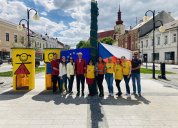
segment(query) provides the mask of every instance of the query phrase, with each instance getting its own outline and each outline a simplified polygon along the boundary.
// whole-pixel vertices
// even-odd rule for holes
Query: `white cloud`
[[[41,12],[40,14],[44,16],[47,16],[47,12]]]
[[[16,24],[18,24],[21,19],[24,18],[26,19],[27,16],[26,13],[28,7],[22,2],[18,1],[8,1],[4,0],[6,1],[0,1],[0,8],[1,6],[0,13],[0,18],[7,20]],[[46,33],[46,29],[48,30],[48,34],[51,36],[53,36],[57,37],[59,35],[55,35],[56,32],[59,32],[65,30],[67,28],[61,20],[59,23],[58,23],[51,21],[51,20],[41,16],[39,21],[34,21],[32,17],[34,12],[31,12],[30,19],[30,29],[34,31],[39,33],[44,34]],[[44,13],[43,11],[42,13]]]
[[[56,9],[54,4],[54,0],[34,0],[35,4],[39,4],[43,6],[43,8],[44,6],[47,12],[48,10],[48,12],[52,10]]]
[[[22,18],[26,18],[26,15],[24,14],[27,14],[22,12],[26,12],[26,8],[27,8],[22,2],[14,1],[9,1],[9,2],[6,0],[2,1],[0,1],[0,17],[4,19],[6,19],[10,21],[17,22],[19,22],[19,19]]]

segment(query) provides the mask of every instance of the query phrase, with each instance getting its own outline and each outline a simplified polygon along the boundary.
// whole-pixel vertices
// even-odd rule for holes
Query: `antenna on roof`
[[[45,25],[46,29],[46,34],[44,35],[48,35],[47,32],[47,25]]]
[[[136,16],[136,26],[138,23],[138,18]]]

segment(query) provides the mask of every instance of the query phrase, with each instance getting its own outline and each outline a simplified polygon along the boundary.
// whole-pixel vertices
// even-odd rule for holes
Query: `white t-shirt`
[[[59,65],[59,76],[63,76],[63,75],[67,74],[67,72],[66,65],[63,65],[61,62]]]

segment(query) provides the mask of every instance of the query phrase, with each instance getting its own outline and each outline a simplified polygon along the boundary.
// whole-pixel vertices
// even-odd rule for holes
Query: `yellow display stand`
[[[13,89],[16,90],[31,90],[35,88],[35,51],[34,49],[26,48],[12,48],[12,54],[13,72]]]
[[[47,48],[45,49],[44,50],[44,62],[46,63],[45,66],[45,84],[46,90],[51,90],[52,88],[52,70],[50,62],[53,60],[53,55],[56,54],[57,54],[57,59],[60,59],[60,49],[58,48]]]

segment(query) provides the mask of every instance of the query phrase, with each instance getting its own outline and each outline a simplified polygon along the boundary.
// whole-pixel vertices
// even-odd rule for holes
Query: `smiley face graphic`
[[[49,62],[51,62],[53,60],[54,56],[55,53],[50,53],[49,52],[48,57]]]
[[[22,63],[26,62],[27,61],[29,57],[30,57],[32,56],[26,53],[21,53],[23,54],[17,54],[16,57],[19,57],[20,61],[22,61]]]

